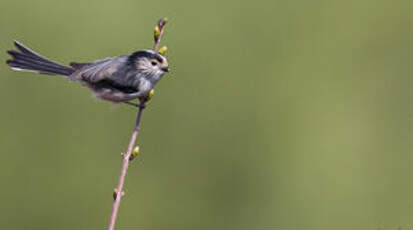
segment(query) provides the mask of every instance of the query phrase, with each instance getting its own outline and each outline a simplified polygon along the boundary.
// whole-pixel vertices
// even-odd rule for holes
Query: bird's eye
[[[157,64],[157,62],[155,61],[153,61],[151,62],[152,66],[156,66]]]

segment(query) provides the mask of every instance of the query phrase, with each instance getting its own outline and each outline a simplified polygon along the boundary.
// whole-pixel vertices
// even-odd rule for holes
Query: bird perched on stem
[[[127,103],[134,99],[146,97],[166,72],[169,72],[168,61],[164,56],[152,50],[143,50],[135,52],[129,55],[112,58],[108,58],[88,63],[78,63],[72,62],[69,66],[65,66],[41,56],[23,45],[17,41],[13,41],[17,49],[6,51],[13,57],[6,62],[13,70],[34,72],[42,74],[55,75],[64,77],[71,81],[78,82],[90,89],[98,98],[116,103],[123,102]]]

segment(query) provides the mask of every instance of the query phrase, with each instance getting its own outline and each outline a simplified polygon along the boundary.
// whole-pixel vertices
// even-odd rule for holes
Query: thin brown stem
[[[114,228],[119,208],[122,196],[124,183],[128,167],[129,167],[130,159],[131,159],[132,151],[138,135],[140,127],[142,114],[143,110],[145,107],[145,101],[141,100],[138,113],[136,120],[136,124],[133,130],[128,147],[126,154],[123,154],[123,162],[121,172],[116,190],[115,191],[115,200],[113,204],[112,212],[109,224],[108,230],[114,230]]]
[[[142,113],[145,107],[146,102],[150,99],[153,93],[153,89],[145,98],[140,98],[140,104],[138,105],[139,109],[136,120],[136,124],[133,130],[128,147],[127,152],[123,156],[123,161],[122,166],[121,173],[119,177],[118,184],[114,192],[114,199],[115,199],[113,204],[112,211],[109,223],[108,230],[114,230],[115,225],[122,196],[123,196],[123,190],[125,179],[129,164],[133,157],[132,152],[139,132],[141,121]],[[154,38],[154,45],[153,50],[158,53],[158,46],[161,40],[163,32],[163,28],[167,21],[167,17],[159,20],[157,26],[155,27]],[[126,103],[134,105],[133,103],[128,102]]]

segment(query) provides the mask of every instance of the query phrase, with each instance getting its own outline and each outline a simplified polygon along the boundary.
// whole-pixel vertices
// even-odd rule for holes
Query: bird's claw
[[[129,105],[131,105],[140,109],[144,109],[146,107],[146,103],[143,102],[139,103],[125,102],[123,102]]]

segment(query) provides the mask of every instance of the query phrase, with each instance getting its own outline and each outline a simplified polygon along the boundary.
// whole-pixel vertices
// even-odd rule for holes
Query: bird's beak
[[[169,68],[167,65],[166,67],[162,67],[161,70],[165,72],[169,72]]]

